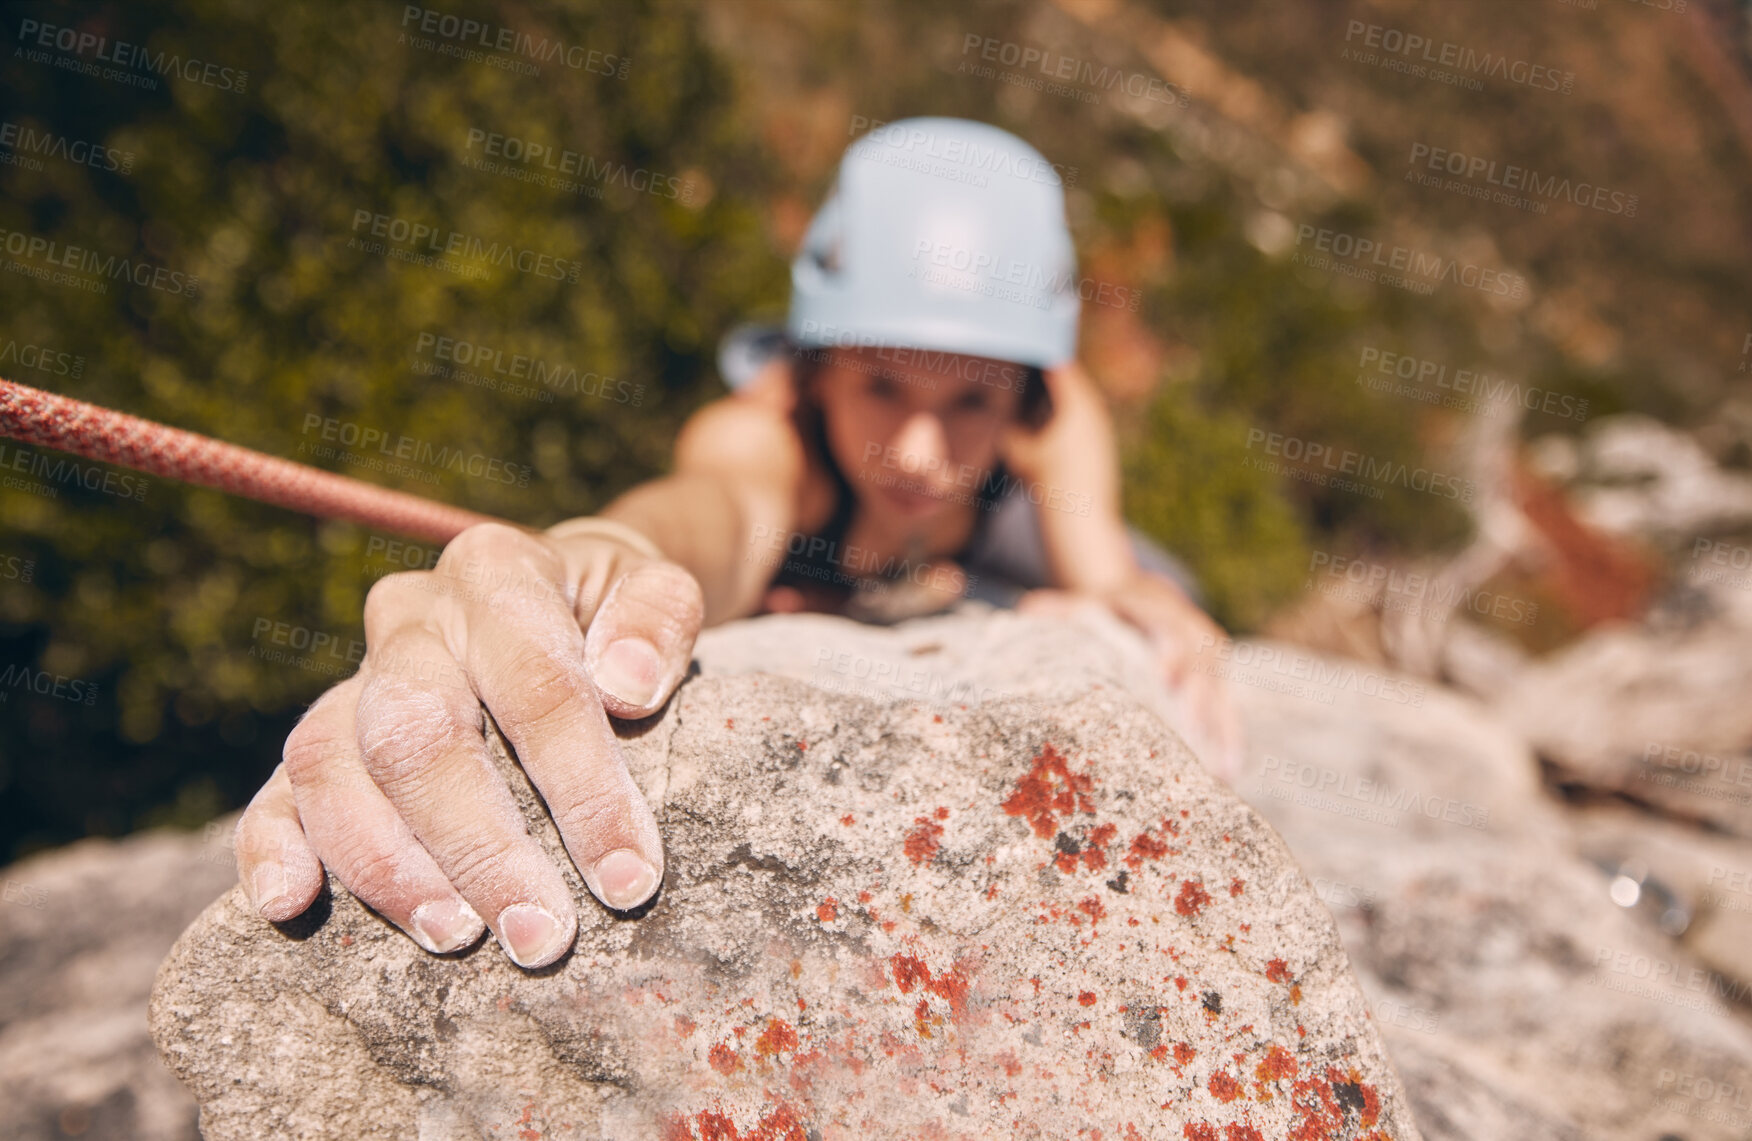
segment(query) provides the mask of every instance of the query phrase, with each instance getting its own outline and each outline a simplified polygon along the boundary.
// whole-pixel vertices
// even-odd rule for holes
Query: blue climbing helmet
[[[1065,219],[1063,180],[1054,166],[1024,140],[991,125],[963,119],[924,116],[881,125],[858,139],[843,156],[833,189],[812,221],[792,267],[792,293],[786,331],[791,342],[802,347],[884,347],[934,350],[982,356],[1046,369],[1074,359],[1080,307],[1074,249]]]

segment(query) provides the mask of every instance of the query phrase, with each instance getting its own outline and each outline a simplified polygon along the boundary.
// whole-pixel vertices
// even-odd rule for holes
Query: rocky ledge
[[[1119,633],[972,612],[886,631],[815,618],[764,619],[709,632],[699,647],[700,668],[660,716],[624,731],[630,765],[663,822],[668,865],[661,895],[638,916],[618,916],[586,901],[576,951],[551,969],[523,972],[489,943],[454,958],[431,957],[335,886],[307,919],[277,929],[258,920],[234,889],[187,930],[161,969],[151,1002],[151,1029],[167,1062],[197,1096],[208,1141],[287,1137],[748,1139],[1076,1137],[1189,1141],[1414,1141],[1420,1136],[1327,908],[1270,825],[1206,773],[1150,706],[1115,681],[1145,672],[1141,645]],[[498,741],[499,762],[517,789],[533,835],[562,852],[540,804]]]

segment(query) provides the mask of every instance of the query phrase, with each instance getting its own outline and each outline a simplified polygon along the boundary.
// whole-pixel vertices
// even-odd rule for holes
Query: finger
[[[1077,361],[1073,360],[1041,371],[1048,391],[1053,397],[1061,399],[1072,394],[1081,387],[1092,383],[1087,373]]]
[[[555,620],[505,614],[492,637],[471,637],[464,663],[471,679],[547,804],[568,849],[592,893],[609,906],[623,911],[646,902],[661,883],[663,855],[656,819],[630,775],[621,748],[584,665],[583,636],[573,625],[567,631]]]
[[[368,651],[362,673],[365,679],[356,714],[356,737],[367,772],[464,899],[487,922],[511,959],[526,968],[552,963],[569,949],[577,930],[574,898],[559,871],[527,830],[521,812],[487,750],[479,701],[435,625],[455,618],[447,602],[433,608],[415,573],[382,578],[368,595],[365,614]],[[577,630],[569,619],[561,625]]]
[[[464,641],[457,653],[477,694],[513,746],[521,764],[541,794],[587,886],[604,904],[622,911],[642,904],[659,888],[664,864],[657,820],[632,779],[588,668],[585,638],[566,602],[548,591],[504,590],[470,598],[450,630]],[[657,692],[665,696],[685,666],[702,610],[697,584],[669,564],[649,563],[616,582],[592,624],[609,629],[600,661],[608,665],[608,648],[637,631],[669,655],[662,666],[676,675],[658,674]],[[510,533],[493,541],[499,565],[516,578],[554,579],[565,571],[551,546]],[[473,545],[478,527],[457,540],[446,551]]]
[[[1192,665],[1189,655],[1185,651],[1185,644],[1181,639],[1170,637],[1153,637],[1159,648],[1167,683],[1170,688],[1178,688],[1188,683],[1194,676],[1191,669]]]
[[[1227,685],[1219,679],[1215,679],[1217,695],[1216,715],[1218,744],[1223,765],[1222,777],[1232,785],[1240,779],[1244,760],[1245,734],[1239,711],[1231,698]]]
[[[1222,680],[1199,674],[1191,674],[1181,691],[1181,699],[1188,713],[1196,752],[1207,770],[1231,785],[1240,776],[1240,719]]]
[[[257,911],[270,922],[283,922],[303,913],[313,903],[323,884],[322,866],[305,836],[288,777],[283,763],[257,793],[239,820],[234,832],[234,846],[239,878]]]
[[[1039,588],[1025,592],[1018,601],[1016,608],[1019,613],[1045,617],[1072,620],[1083,614],[1093,613],[1101,609],[1101,604],[1085,596],[1069,591],[1050,588]]]
[[[588,618],[588,631],[584,641],[584,662],[605,707],[616,717],[647,717],[666,701],[688,669],[695,640],[704,618],[704,597],[697,580],[683,568],[668,562],[649,562],[623,575],[615,582],[594,615]]]
[[[769,589],[764,596],[762,604],[764,611],[778,614],[803,612],[806,608],[807,602],[801,591],[792,586],[777,586]]]
[[[433,953],[446,953],[472,945],[485,930],[485,923],[451,883],[368,773],[357,743],[356,710],[364,680],[356,676],[326,692],[287,739],[285,766],[309,842],[323,862],[348,890]]]

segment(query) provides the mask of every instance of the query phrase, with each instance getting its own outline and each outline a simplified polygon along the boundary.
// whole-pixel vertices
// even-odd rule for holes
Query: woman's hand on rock
[[[690,574],[619,525],[573,521],[542,536],[497,523],[474,526],[449,543],[433,570],[391,574],[372,587],[365,606],[366,656],[357,674],[322,694],[288,736],[281,764],[239,821],[236,842],[240,878],[264,918],[282,922],[306,911],[321,890],[324,864],[349,890],[432,952],[471,946],[489,926],[512,959],[527,968],[549,964],[570,949],[578,923],[572,891],[533,836],[488,751],[483,727],[489,712],[542,797],[587,887],[610,908],[635,908],[656,892],[664,867],[657,821],[629,773],[608,717],[648,717],[666,701],[686,671],[704,613],[700,586]]]

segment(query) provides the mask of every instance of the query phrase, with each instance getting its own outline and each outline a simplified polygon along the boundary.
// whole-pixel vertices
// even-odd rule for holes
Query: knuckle
[[[392,903],[406,893],[407,883],[405,861],[399,853],[371,845],[369,838],[347,845],[330,863],[331,868],[349,890],[370,904]]]
[[[532,535],[508,524],[488,522],[473,525],[461,532],[446,546],[437,563],[438,570],[449,575],[482,565],[512,563],[522,563],[545,570],[556,568],[561,561],[551,545]]]
[[[512,654],[506,668],[506,676],[516,679],[517,695],[515,710],[506,710],[508,722],[521,725],[548,723],[576,712],[581,703],[594,695],[594,691],[575,655],[563,658],[551,650],[539,647],[523,647]]]
[[[260,794],[239,818],[233,831],[232,844],[234,857],[239,866],[254,863],[257,855],[264,847],[266,837],[270,832],[265,817],[271,810],[264,806]]]
[[[698,579],[677,564],[663,562],[648,564],[628,574],[615,592],[613,606],[615,623],[634,624],[672,642],[691,637],[697,633],[704,618],[704,595]]]
[[[397,678],[378,676],[368,683],[360,700],[357,745],[374,780],[388,794],[427,773],[444,753],[465,741],[473,723],[462,707],[462,694],[438,691]]]
[[[362,620],[369,641],[377,640],[390,629],[425,609],[432,602],[432,593],[426,588],[432,572],[420,571],[405,571],[383,576],[367,590]]]
[[[482,897],[488,895],[521,894],[514,870],[517,855],[515,841],[507,837],[490,833],[455,840],[434,850],[433,854],[452,881],[465,896]]]
[[[295,784],[309,784],[319,782],[328,767],[342,758],[349,744],[327,719],[307,715],[289,732],[282,751],[282,760],[287,778]]]
[[[564,838],[577,838],[590,847],[604,846],[617,837],[630,836],[633,831],[630,797],[633,793],[613,782],[609,782],[574,798],[570,803],[558,807],[554,816],[556,827]]]

